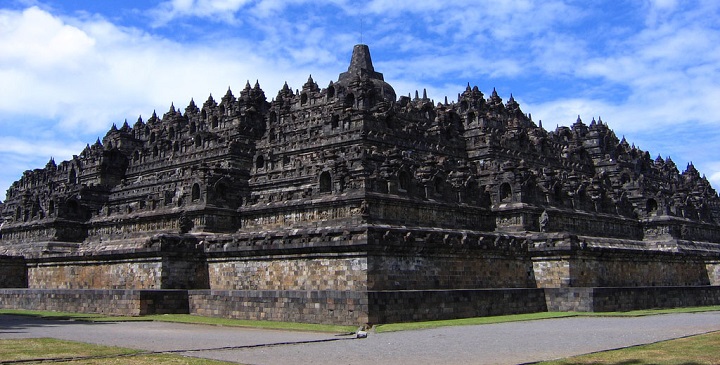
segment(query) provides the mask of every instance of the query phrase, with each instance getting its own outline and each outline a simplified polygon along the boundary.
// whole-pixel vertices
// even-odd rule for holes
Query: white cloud
[[[44,11],[34,7],[24,11],[20,17],[13,11],[0,11],[0,64],[4,68],[14,64],[21,64],[25,67],[36,69],[47,67],[58,67],[71,70],[76,69],[84,57],[90,53],[95,43],[93,39],[79,29],[68,25]]]
[[[183,109],[192,98],[201,103],[212,93],[217,97],[222,96],[230,85],[237,95],[247,80],[258,80],[270,100],[286,81],[298,89],[312,72],[321,85],[338,76],[319,68],[302,68],[291,58],[271,58],[247,51],[254,48],[250,40],[228,39],[226,43],[198,44],[182,44],[132,28],[119,27],[100,17],[77,18],[56,16],[35,6],[22,11],[0,10],[0,77],[8,87],[0,88],[0,128],[5,138],[33,138],[38,135],[50,136],[60,143],[64,140],[80,140],[92,142],[107,131],[113,122],[119,125],[127,118],[132,122],[141,114],[147,119],[155,108],[161,114],[173,103]],[[82,148],[73,151],[37,148],[31,152],[44,156],[33,161],[42,165],[29,164],[24,167],[42,167],[51,155],[61,160],[80,152]],[[325,59],[318,64],[327,63],[334,55],[296,49],[293,57],[311,64],[319,58]],[[27,153],[29,144],[22,144],[5,139],[1,141],[6,155],[13,154],[20,156]],[[6,168],[2,173],[19,177],[21,171],[11,171]]]
[[[51,156],[71,156],[82,151],[85,144],[78,142],[69,144],[65,141],[61,141],[52,139],[44,140],[35,140],[31,141],[14,137],[3,137],[0,137],[0,154],[17,154],[30,159],[45,159],[45,163]]]
[[[261,85],[267,85],[269,94],[280,88],[284,80],[303,82],[310,72],[303,74],[289,65],[245,51],[252,48],[251,44],[240,40],[232,40],[232,47],[222,44],[200,45],[176,43],[135,29],[120,28],[102,19],[94,19],[83,22],[73,18],[73,26],[63,19],[36,8],[30,8],[22,12],[3,11],[0,15],[0,24],[4,26],[0,43],[0,76],[18,88],[0,88],[0,115],[19,115],[43,118],[57,118],[63,130],[70,134],[80,131],[95,133],[108,131],[110,120],[120,121],[124,118],[136,118],[138,114],[149,116],[153,109],[169,107],[171,101],[184,106],[192,97],[205,99],[209,93],[224,93],[229,85],[239,92],[247,79],[260,79]],[[309,63],[320,58],[334,58],[328,54],[320,54],[309,49],[295,51],[294,57]],[[64,48],[64,52],[47,54],[47,49]],[[46,31],[25,32],[27,27]],[[12,119],[4,118],[4,123],[10,123]],[[26,47],[14,47],[23,43]]]
[[[235,13],[251,1],[249,0],[170,0],[159,4],[158,7],[151,12],[157,21],[156,26],[166,25],[175,18],[187,16],[193,16],[232,23],[236,21]]]

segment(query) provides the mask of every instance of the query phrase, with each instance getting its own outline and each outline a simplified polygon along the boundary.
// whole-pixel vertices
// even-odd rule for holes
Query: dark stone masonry
[[[355,45],[348,70],[322,88],[311,78],[297,91],[285,85],[270,102],[258,84],[199,104],[192,100],[184,110],[171,106],[168,113],[116,127],[68,161],[49,161],[44,168],[26,171],[7,191],[7,199],[0,207],[0,308],[44,309],[131,315],[175,312],[235,318],[351,324],[428,320],[555,310],[597,311],[720,304],[720,197],[691,163],[681,173],[671,158],[655,158],[620,138],[600,119],[547,131],[522,110],[512,96],[505,103],[494,89],[489,97],[470,85],[452,102],[436,102],[419,93],[399,97],[373,65],[367,45]]]

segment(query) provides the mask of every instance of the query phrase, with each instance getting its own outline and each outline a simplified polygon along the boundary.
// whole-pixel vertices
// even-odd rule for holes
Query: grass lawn
[[[219,365],[228,363],[166,354],[150,354],[135,350],[51,339],[21,339],[17,340],[0,340],[0,362],[19,361],[44,358],[65,359],[61,364],[125,364],[136,365],[151,364],[155,365],[176,364]],[[687,365],[720,364],[720,331],[712,333],[617,350],[602,352],[554,361],[538,363],[544,365],[594,364],[623,365]],[[24,315],[55,319],[67,319],[93,321],[159,321],[292,330],[318,331],[340,333],[352,332],[356,328],[351,326],[332,326],[264,321],[250,321],[183,315],[157,315],[138,317],[110,317],[101,315],[17,310],[0,310],[0,314]],[[684,308],[605,313],[548,312],[451,320],[380,325],[375,327],[376,332],[383,332],[434,328],[444,326],[473,325],[577,316],[641,316],[674,313],[687,313],[707,311],[720,311],[720,306]]]
[[[712,311],[720,311],[720,306],[706,306],[704,307],[693,307],[681,308],[659,309],[640,310],[621,312],[543,312],[524,314],[482,317],[461,319],[418,322],[400,323],[380,325],[375,328],[376,332],[386,332],[408,330],[426,329],[446,326],[469,325],[474,325],[498,323],[544,319],[583,316],[593,317],[597,316],[620,317],[634,317],[675,313],[690,313]]]
[[[42,338],[38,339],[22,339],[0,340],[0,361],[4,362],[52,359],[55,364],[85,364],[108,365],[112,364],[151,365],[181,364],[192,365],[222,365],[230,363],[165,354],[149,354],[134,350],[115,347],[100,346],[54,339]],[[720,332],[711,333],[617,350],[601,352],[558,360],[538,363],[540,365],[600,364],[613,365],[692,365],[717,364],[720,357]]]
[[[349,326],[314,324],[287,322],[231,319],[212,317],[205,317],[185,314],[148,315],[135,317],[119,316],[107,316],[100,314],[74,313],[66,312],[39,311],[21,310],[0,310],[0,314],[23,315],[51,319],[60,319],[102,322],[156,321],[195,324],[202,324],[224,326],[247,327],[266,329],[270,329],[304,331],[333,333],[349,333],[357,331],[357,326]]]
[[[165,354],[146,354],[136,350],[115,347],[101,346],[69,341],[46,338],[36,339],[6,339],[0,340],[0,362],[28,362],[32,360],[49,359],[53,359],[52,363],[61,364],[92,364],[103,365],[118,364],[141,365],[168,365],[172,364],[203,365],[224,365],[230,363]]]
[[[52,319],[67,319],[102,322],[133,321],[157,321],[181,323],[245,327],[268,329],[307,331],[335,333],[351,333],[357,330],[356,326],[327,325],[287,322],[246,320],[206,317],[184,314],[150,315],[136,317],[110,316],[95,314],[43,311],[14,310],[0,310],[0,314],[24,315]],[[632,317],[676,313],[689,313],[709,311],[720,311],[720,306],[640,310],[621,312],[544,312],[447,320],[386,324],[378,325],[373,328],[378,333],[385,332],[426,329],[447,326],[474,325],[534,320],[580,316],[595,316]]]
[[[543,365],[597,364],[620,365],[687,365],[716,364],[720,363],[720,331],[707,334],[660,342],[652,344],[596,353],[553,361],[537,363]]]

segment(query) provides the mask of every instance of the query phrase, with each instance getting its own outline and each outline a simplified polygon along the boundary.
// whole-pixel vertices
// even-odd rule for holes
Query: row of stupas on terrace
[[[197,314],[339,323],[378,322],[441,318],[569,307],[561,294],[531,290],[609,287],[703,287],[720,282],[720,199],[705,177],[690,164],[681,173],[671,158],[655,158],[620,138],[600,119],[547,131],[524,113],[512,96],[504,103],[494,89],[488,98],[476,87],[467,86],[454,103],[434,103],[424,93],[399,97],[373,65],[367,45],[356,45],[347,71],[323,89],[311,78],[295,92],[286,83],[269,103],[261,86],[247,84],[237,97],[229,90],[218,102],[212,96],[200,106],[193,101],[182,111],[172,105],[166,114],[116,127],[68,161],[50,161],[44,168],[27,171],[9,189],[1,209],[0,253],[23,262],[26,274],[17,286],[39,289],[175,289],[229,291],[240,291],[256,299],[244,311],[217,304],[225,299],[190,300]],[[528,289],[511,303],[491,303],[472,310],[455,296],[486,289],[503,290]],[[318,303],[328,298],[345,298],[348,304],[300,310],[277,299],[310,292],[320,293]],[[432,291],[450,291],[445,302]],[[425,302],[450,311],[423,307]]]

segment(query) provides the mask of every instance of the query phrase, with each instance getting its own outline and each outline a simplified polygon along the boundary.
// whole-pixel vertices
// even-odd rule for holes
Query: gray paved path
[[[515,364],[562,357],[653,342],[720,330],[720,311],[690,314],[676,314],[629,318],[566,318],[487,325],[448,327],[436,329],[377,334],[371,333],[367,339],[357,339],[329,334],[149,322],[97,323],[45,320],[27,317],[0,315],[0,339],[15,338],[49,337],[156,351],[174,351],[188,356],[203,357],[249,364],[274,364],[290,362],[297,364]]]

